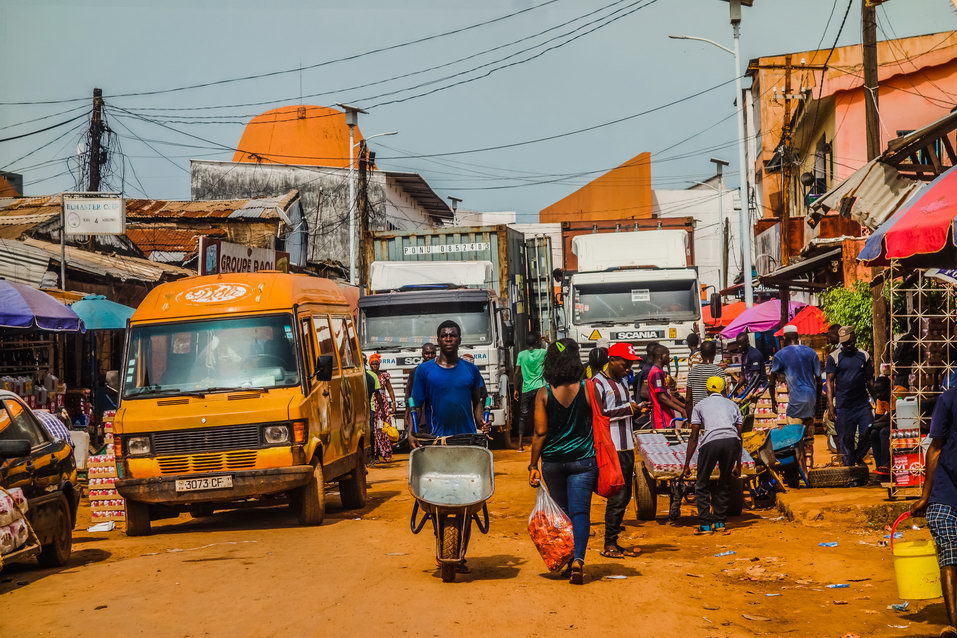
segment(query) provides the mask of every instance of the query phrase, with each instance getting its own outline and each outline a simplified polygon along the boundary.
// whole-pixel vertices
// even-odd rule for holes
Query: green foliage
[[[837,287],[826,290],[820,294],[821,308],[827,317],[828,321],[833,324],[854,326],[856,330],[858,347],[868,351],[872,350],[873,330],[872,300],[870,282],[865,280],[856,280],[851,288]]]

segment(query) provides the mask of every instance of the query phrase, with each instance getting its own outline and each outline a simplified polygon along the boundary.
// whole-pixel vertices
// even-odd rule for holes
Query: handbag
[[[625,483],[619,460],[617,451],[611,437],[610,426],[610,419],[602,412],[598,395],[593,380],[588,380],[585,385],[591,399],[593,436],[598,470],[598,479],[594,491],[599,495],[607,498],[615,495],[625,488]]]

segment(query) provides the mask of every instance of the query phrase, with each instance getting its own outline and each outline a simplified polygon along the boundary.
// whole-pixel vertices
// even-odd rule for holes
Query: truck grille
[[[255,468],[258,453],[255,449],[233,452],[160,457],[157,460],[162,474],[178,474],[194,472],[213,472],[227,470],[238,470]]]
[[[260,438],[260,425],[254,424],[239,425],[153,433],[152,438],[153,453],[158,456],[163,456],[183,454],[191,454],[199,452],[212,452],[255,449],[261,447]]]

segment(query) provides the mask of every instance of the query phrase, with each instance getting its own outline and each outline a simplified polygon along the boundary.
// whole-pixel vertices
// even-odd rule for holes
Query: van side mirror
[[[711,316],[716,319],[721,318],[722,312],[722,298],[720,293],[712,293],[710,296],[709,301]]]
[[[316,370],[314,377],[319,381],[328,381],[332,379],[333,361],[332,355],[321,355],[317,358],[315,370]]]
[[[32,449],[31,442],[26,439],[17,439],[13,440],[0,440],[0,459],[21,458],[29,455]]]
[[[503,335],[503,343],[505,347],[512,347],[514,344],[514,325],[511,320],[503,319],[502,325]]]

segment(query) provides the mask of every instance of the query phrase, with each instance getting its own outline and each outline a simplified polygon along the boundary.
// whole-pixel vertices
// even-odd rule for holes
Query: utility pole
[[[785,55],[784,110],[781,143],[782,199],[782,209],[780,223],[780,237],[781,267],[789,264],[789,253],[788,238],[791,197],[791,174],[792,170],[791,155],[792,130],[791,123],[791,110],[790,106],[791,96],[791,55]]]
[[[93,88],[93,105],[90,126],[90,145],[88,157],[88,172],[89,176],[88,191],[93,192],[99,191],[101,180],[102,152],[101,139],[103,131],[102,110],[103,102],[101,88]]]
[[[356,203],[358,222],[358,231],[359,253],[358,257],[359,279],[360,285],[368,282],[368,264],[366,246],[368,234],[370,208],[368,195],[370,160],[365,140],[360,140],[358,158],[358,175],[357,179],[358,185]]]
[[[355,171],[355,144],[354,139],[359,113],[368,114],[366,110],[353,106],[340,103],[336,105],[345,110],[345,120],[349,130],[348,152],[349,156],[348,191],[349,243],[349,276],[351,285],[358,285],[357,269],[356,232]]]

